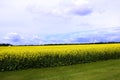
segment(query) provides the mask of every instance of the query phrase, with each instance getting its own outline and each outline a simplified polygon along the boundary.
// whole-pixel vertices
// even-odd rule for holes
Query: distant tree
[[[14,46],[12,44],[6,43],[0,43],[0,46]]]

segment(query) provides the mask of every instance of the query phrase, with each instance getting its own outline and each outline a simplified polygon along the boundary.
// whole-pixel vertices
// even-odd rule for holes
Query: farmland
[[[66,45],[42,46],[14,46],[4,47],[0,47],[0,71],[6,71],[17,70],[33,68],[53,67],[58,66],[63,66],[76,64],[87,63],[99,61],[103,60],[116,59],[120,58],[120,44],[91,44],[87,45]]]
[[[109,60],[105,61],[91,62],[93,63],[80,64],[68,66],[61,66],[52,68],[48,68],[32,69],[22,70],[18,71],[14,71],[0,72],[0,80],[120,80],[120,59],[115,59],[117,60]]]

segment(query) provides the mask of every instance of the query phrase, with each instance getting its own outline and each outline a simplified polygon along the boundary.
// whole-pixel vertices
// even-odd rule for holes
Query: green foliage
[[[58,67],[50,68],[45,68],[35,69],[31,69],[16,71],[12,71],[0,72],[0,80],[120,80],[120,59],[117,59],[115,60],[100,61],[96,62],[83,64],[79,64],[75,65]]]

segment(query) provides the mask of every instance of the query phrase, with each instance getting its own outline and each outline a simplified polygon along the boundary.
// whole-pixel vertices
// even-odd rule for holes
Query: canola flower
[[[50,67],[66,65],[70,65],[74,64],[85,63],[97,61],[102,60],[115,59],[120,58],[120,44],[89,44],[87,45],[69,45],[45,46],[18,46],[4,47],[0,47],[0,71],[18,70],[20,69],[37,68],[46,67]]]

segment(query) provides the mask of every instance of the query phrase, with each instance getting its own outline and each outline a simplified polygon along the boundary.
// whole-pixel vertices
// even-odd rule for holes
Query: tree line
[[[14,46],[12,44],[6,43],[0,43],[0,46]]]
[[[62,43],[58,44],[60,43],[56,44],[45,44],[33,45],[35,44],[29,45],[31,44],[25,45],[15,45],[7,43],[0,43],[0,46],[48,46],[52,45],[50,46],[59,45],[81,45],[94,44],[109,44],[116,43],[120,43],[120,42],[97,42],[95,43]]]

